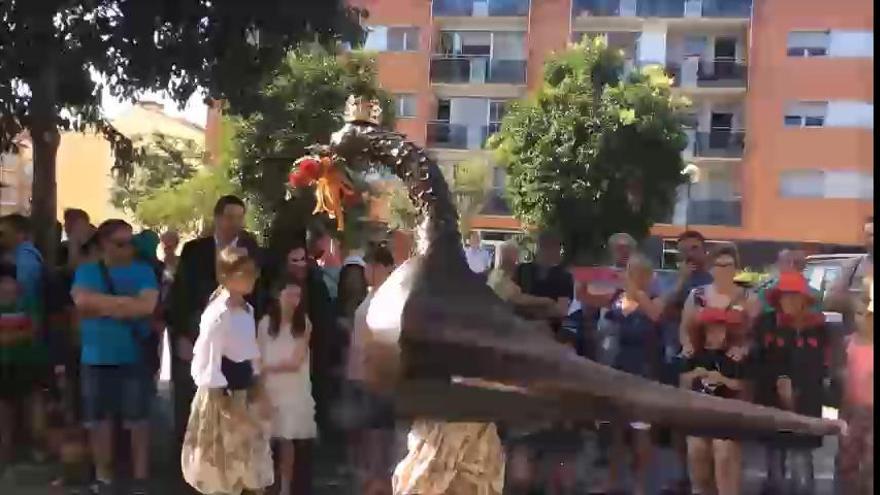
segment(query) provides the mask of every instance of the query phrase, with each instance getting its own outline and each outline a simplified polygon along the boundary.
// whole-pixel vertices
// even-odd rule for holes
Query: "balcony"
[[[638,17],[650,17],[673,18],[683,17],[685,8],[685,0],[638,0],[637,13]]]
[[[704,87],[731,87],[742,88],[746,87],[747,77],[747,66],[744,62],[730,59],[717,59],[715,60],[699,61],[696,77],[697,81],[697,86]]]
[[[694,141],[693,153],[695,157],[702,158],[714,158],[731,159],[742,158],[744,150],[745,138],[745,132],[741,130],[720,128],[713,129],[709,132],[695,132]]]
[[[483,56],[445,55],[435,55],[431,62],[430,79],[432,83],[451,84],[512,84],[521,85],[526,83],[526,60],[511,60],[495,59]]]
[[[695,18],[749,18],[751,13],[752,0],[573,0],[572,9],[573,17],[583,16],[590,17],[626,17]]]
[[[483,207],[479,213],[483,215],[504,216],[509,216],[513,214],[502,190],[492,190],[489,194]]]
[[[691,200],[688,205],[686,223],[690,225],[742,226],[742,206],[740,200]]]
[[[749,18],[751,14],[752,0],[702,0],[702,17],[735,18]]]
[[[636,12],[636,0],[573,0],[572,7],[574,17],[580,16],[595,17],[620,17],[635,16]]]
[[[528,15],[529,11],[529,0],[434,0],[432,3],[432,15],[442,17],[523,17]]]
[[[432,121],[427,123],[427,146],[433,148],[460,150],[476,150],[483,149],[488,138],[500,130],[501,123],[491,123],[487,125],[478,125],[451,123],[444,121]]]
[[[746,62],[730,59],[703,60],[698,57],[688,57],[680,63],[667,63],[666,70],[674,79],[673,86],[687,88],[720,88],[743,89],[747,87],[748,72]]]
[[[451,124],[447,122],[435,121],[427,123],[427,135],[426,142],[428,147],[446,149],[453,149],[468,150],[468,126],[459,124]]]

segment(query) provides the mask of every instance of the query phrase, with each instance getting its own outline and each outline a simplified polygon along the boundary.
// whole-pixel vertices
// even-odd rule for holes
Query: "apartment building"
[[[496,194],[473,225],[495,240],[519,229],[500,196],[505,176],[483,149],[487,137],[498,130],[507,101],[525,96],[540,83],[543,63],[550,54],[585,36],[600,36],[623,53],[629,68],[662,63],[674,78],[674,90],[692,100],[688,131],[690,142],[682,157],[699,168],[690,186],[681,186],[676,206],[665,223],[652,229],[659,247],[687,227],[697,228],[713,239],[739,241],[742,245],[810,241],[841,245],[858,245],[862,220],[873,211],[873,5],[867,0],[833,2],[814,0],[350,0],[370,11],[367,48],[378,51],[380,83],[397,97],[398,129],[429,148],[447,172],[463,160],[481,160],[493,170],[489,176]]]
[[[0,153],[0,216],[14,213],[29,214],[31,202],[31,192],[33,176],[33,147],[31,139],[26,132],[15,139],[17,150]]]

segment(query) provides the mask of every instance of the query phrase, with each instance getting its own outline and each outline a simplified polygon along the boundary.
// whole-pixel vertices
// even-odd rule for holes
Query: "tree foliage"
[[[114,182],[111,192],[111,202],[117,208],[136,214],[140,203],[147,197],[157,191],[174,188],[193,177],[202,163],[204,153],[201,145],[190,139],[177,138],[157,133],[139,146],[141,150],[134,166],[127,170],[118,169],[114,176]]]
[[[253,100],[252,113],[240,119],[238,136],[240,152],[234,171],[246,195],[256,210],[257,222],[261,231],[270,232],[273,221],[288,233],[302,230],[311,213],[308,203],[312,200],[307,190],[296,196],[291,196],[287,184],[293,162],[308,152],[307,147],[316,143],[328,143],[331,134],[342,126],[346,98],[352,94],[379,99],[383,108],[383,126],[393,126],[394,115],[390,97],[378,88],[374,57],[367,53],[353,52],[341,56],[315,44],[308,44],[291,51],[275,71],[268,82]],[[367,185],[354,176],[357,191],[368,191]],[[345,217],[356,221],[358,208],[350,209]],[[345,229],[354,236],[355,229]],[[278,215],[292,218],[277,219]]]
[[[314,39],[358,41],[363,37],[358,21],[363,12],[345,6],[344,0],[309,1],[269,0],[0,0],[0,149],[8,149],[16,135],[26,130],[34,139],[34,196],[33,211],[37,225],[50,225],[56,218],[55,162],[60,130],[95,127],[111,139],[118,166],[126,166],[133,154],[131,143],[104,120],[101,110],[101,96],[104,89],[117,98],[132,100],[143,90],[163,91],[182,105],[198,88],[205,88],[209,97],[226,101],[237,112],[248,114],[253,110],[253,88],[259,87],[268,71],[275,68],[297,42]],[[39,229],[39,242],[51,260],[53,248],[47,229]]]
[[[459,214],[459,231],[464,239],[470,231],[474,217],[479,214],[489,197],[489,165],[482,160],[474,159],[464,161],[455,165],[450,186],[451,192]],[[409,197],[402,183],[398,181],[396,185],[388,190],[387,195],[389,216],[388,224],[391,229],[400,230],[413,230],[416,226],[419,219],[419,213]]]
[[[165,181],[163,186],[146,191],[138,198],[138,202],[133,212],[136,219],[143,226],[157,230],[172,228],[185,235],[202,233],[209,224],[212,219],[214,205],[221,196],[229,194],[240,194],[240,188],[233,178],[232,169],[235,159],[235,125],[228,119],[222,119],[220,130],[220,153],[215,166],[202,165],[194,169],[186,179],[177,178]],[[164,158],[160,156],[157,160]]]
[[[671,81],[659,66],[651,66],[625,74],[621,53],[608,48],[601,39],[591,39],[577,45],[549,61],[545,67],[544,84],[532,99],[512,104],[503,121],[501,130],[490,142],[508,173],[508,197],[515,214],[526,225],[557,230],[562,236],[568,258],[594,262],[609,235],[618,231],[628,232],[637,237],[645,237],[653,223],[666,217],[672,209],[676,187],[681,183],[683,165],[680,153],[688,142],[682,126],[687,101],[673,96],[670,91]]]
[[[453,173],[452,190],[453,198],[456,204],[459,215],[459,228],[462,238],[466,238],[471,229],[474,217],[482,210],[488,198],[489,191],[490,169],[488,164],[478,159],[464,161],[456,165]]]

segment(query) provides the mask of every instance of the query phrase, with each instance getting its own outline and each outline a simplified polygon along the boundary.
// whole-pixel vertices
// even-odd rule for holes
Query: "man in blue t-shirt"
[[[136,487],[132,493],[138,493],[148,480],[149,452],[149,407],[153,394],[152,376],[143,361],[141,344],[146,341],[151,329],[150,320],[158,300],[158,284],[153,270],[149,265],[135,260],[132,242],[132,226],[121,220],[108,220],[98,228],[97,235],[101,253],[100,261],[80,265],[75,274],[71,294],[80,318],[82,403],[84,420],[89,430],[96,470],[95,493],[108,493],[112,490],[113,466],[113,418],[120,417],[131,431],[132,445],[133,476]]]

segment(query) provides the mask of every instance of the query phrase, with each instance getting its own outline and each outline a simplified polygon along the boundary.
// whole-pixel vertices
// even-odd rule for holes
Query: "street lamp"
[[[691,191],[692,185],[698,182],[700,177],[700,169],[694,163],[689,163],[681,172],[682,175],[687,176],[686,204],[685,205],[685,230],[688,230],[689,224],[689,210],[691,199]]]

